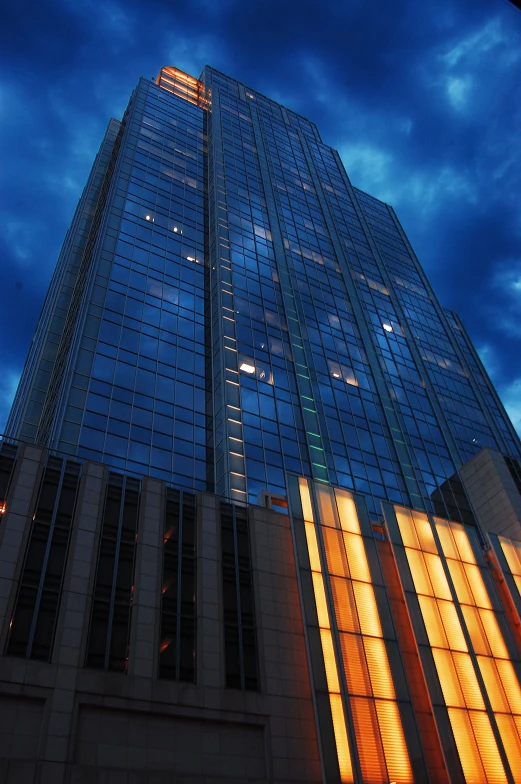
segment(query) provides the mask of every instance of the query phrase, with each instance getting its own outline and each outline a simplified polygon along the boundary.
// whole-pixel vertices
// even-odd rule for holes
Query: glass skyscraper
[[[457,482],[457,470],[485,446],[520,459],[521,444],[458,316],[441,307],[392,208],[352,186],[338,153],[323,142],[315,124],[208,66],[198,80],[173,68],[163,68],[155,82],[140,79],[121,122],[111,120],[64,243],[7,425],[7,435],[81,458],[95,459],[130,474],[151,475],[184,489],[207,490],[233,500],[255,502],[262,491],[285,497],[288,473],[365,494],[371,515],[379,514],[381,499],[469,523],[471,515]]]
[[[111,120],[64,243],[0,449],[0,784],[153,784],[521,784],[521,444],[457,315],[442,309],[391,207],[352,187],[337,152],[323,143],[314,124],[207,66],[198,80],[173,68],[163,68],[156,81],[139,80],[122,121]]]

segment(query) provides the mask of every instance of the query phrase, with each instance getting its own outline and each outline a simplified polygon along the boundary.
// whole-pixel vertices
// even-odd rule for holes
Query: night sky
[[[2,294],[0,312],[0,433],[5,421],[59,251],[109,118],[121,116],[139,76],[155,77],[161,65],[173,65],[197,77],[207,63],[316,122],[325,142],[339,150],[353,184],[393,205],[443,305],[460,313],[519,432],[521,423],[521,12],[504,0],[363,0],[197,0],[98,2],[46,0],[39,3],[21,0],[4,6],[1,78],[2,224],[0,251]]]

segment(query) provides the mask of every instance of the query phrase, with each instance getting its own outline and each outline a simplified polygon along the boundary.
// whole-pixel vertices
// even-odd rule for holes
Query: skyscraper
[[[458,316],[441,307],[392,208],[353,187],[335,150],[323,143],[315,124],[208,66],[198,79],[166,66],[154,82],[140,79],[121,122],[111,120],[65,240],[0,448],[0,783],[63,784],[284,784],[520,784],[521,774],[521,444]]]
[[[444,500],[460,518],[466,512],[441,488],[471,456],[487,446],[519,458],[521,445],[457,315],[442,309],[391,207],[352,187],[337,152],[323,143],[316,125],[207,66],[198,80],[172,68],[163,68],[155,83],[140,79],[121,123],[111,120],[60,255],[7,427],[7,434],[136,473],[156,476],[185,488],[208,489],[235,500],[255,501],[260,490],[285,494],[285,472],[307,476],[366,494],[375,513],[381,498],[429,511]]]

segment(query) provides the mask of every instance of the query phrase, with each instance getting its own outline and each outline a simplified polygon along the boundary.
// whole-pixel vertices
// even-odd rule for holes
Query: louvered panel
[[[430,522],[429,521],[427,515],[421,512],[413,511],[412,514],[416,531],[421,547],[425,552],[437,554],[438,552]]]
[[[443,552],[446,558],[459,559],[459,554],[452,535],[449,522],[438,518],[434,518],[436,528],[442,547]]]
[[[383,746],[385,759],[390,780],[402,784],[412,784],[414,780],[400,714],[398,706],[396,702],[377,700],[375,703]]]
[[[476,559],[468,536],[463,525],[457,523],[451,522],[450,525],[454,540],[456,544],[460,560],[470,564],[476,564]]]
[[[346,675],[347,688],[350,695],[367,696],[371,696],[371,688],[369,676],[366,664],[362,639],[360,636],[352,634],[340,634],[340,638],[344,668]]]
[[[315,487],[320,519],[323,525],[331,527],[338,527],[335,511],[335,500],[332,488],[315,483]]]
[[[474,598],[469,586],[463,565],[458,561],[451,559],[447,559],[447,563],[456,593],[456,595],[460,603],[472,605],[474,604]]]
[[[465,563],[464,567],[468,582],[470,586],[474,600],[474,603],[479,607],[491,609],[492,605],[485,585],[479,567],[474,564]]]
[[[395,507],[395,511],[400,532],[404,545],[411,548],[420,549],[420,545],[410,510],[400,507]]]
[[[396,696],[393,682],[386,648],[384,640],[376,637],[364,637],[364,646],[371,684],[374,696],[386,699],[395,699]]]
[[[458,707],[465,708],[465,703],[464,698],[462,693],[452,657],[450,651],[439,649],[433,649],[432,652],[436,666],[445,702],[447,706]]]
[[[423,555],[421,551],[408,548],[406,548],[406,552],[413,579],[414,585],[417,593],[431,596],[433,595],[433,591]]]
[[[509,712],[510,708],[494,659],[486,656],[477,656],[478,662],[487,693],[493,710],[503,712]]]
[[[324,628],[330,628],[329,614],[327,605],[322,575],[313,571],[312,576],[319,627]]]
[[[486,713],[482,711],[470,711],[469,714],[481,759],[485,771],[488,784],[506,784],[508,780],[503,765],[489,719]]]
[[[432,597],[419,595],[418,598],[425,626],[427,631],[429,642],[431,646],[444,648],[449,647],[444,628],[438,608],[438,602]]]
[[[458,615],[454,603],[441,600],[438,600],[438,606],[445,630],[449,646],[452,650],[467,651],[468,649]]]
[[[371,576],[362,537],[355,534],[345,532],[343,534],[349,567],[350,572],[352,579],[361,580],[365,582],[371,582]]]
[[[321,628],[320,633],[328,690],[334,693],[340,693],[340,688],[332,637],[330,629]]]
[[[490,650],[484,629],[481,622],[478,609],[467,605],[461,605],[462,610],[469,635],[471,639],[472,645],[476,653],[486,656],[490,654]]]
[[[360,630],[352,586],[348,580],[336,577],[331,577],[331,583],[336,620],[339,630],[349,632],[359,632]]]
[[[355,505],[354,500],[351,494],[344,490],[339,489],[335,489],[335,494],[341,527],[345,531],[357,534],[360,534],[361,532]]]
[[[352,762],[345,722],[344,711],[341,698],[339,694],[330,694],[329,696],[337,754],[342,784],[352,784],[353,780]]]
[[[449,708],[448,711],[458,753],[462,766],[466,782],[473,782],[473,784],[487,784],[485,773],[477,747],[476,741],[468,712],[454,708]]]
[[[511,661],[509,660],[496,659],[495,663],[506,694],[510,709],[515,714],[521,717],[521,688],[515,671]]]
[[[424,553],[424,558],[429,576],[435,596],[442,599],[451,600],[452,596],[440,557],[429,553]]]
[[[383,635],[373,588],[371,584],[354,581],[352,582],[359,622],[362,634],[366,634],[373,636],[382,637]]]
[[[464,698],[466,707],[472,709],[485,710],[483,698],[471,658],[468,653],[453,651],[452,656],[459,681],[461,690]]]
[[[509,715],[497,714],[496,719],[500,734],[514,780],[514,784],[521,784],[521,738],[518,731],[513,717]]]
[[[485,633],[487,640],[493,656],[500,658],[508,659],[509,657],[507,649],[494,612],[486,609],[479,609],[478,611]]]
[[[329,574],[336,575],[342,577],[348,577],[349,573],[347,567],[344,545],[341,531],[337,529],[322,526],[322,531],[324,542]]]
[[[361,698],[352,698],[351,702],[357,747],[364,784],[387,784],[388,780],[381,741],[379,735],[375,708],[372,700]]]

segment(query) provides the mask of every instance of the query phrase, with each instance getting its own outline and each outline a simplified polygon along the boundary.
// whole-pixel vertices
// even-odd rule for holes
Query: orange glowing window
[[[362,634],[366,634],[373,636],[382,637],[383,635],[381,626],[373,588],[371,584],[353,581],[353,588],[359,621]]]
[[[504,688],[511,712],[521,716],[521,690],[517,676],[511,661],[506,660],[496,659],[495,663]]]
[[[450,590],[440,557],[436,553],[436,555],[427,552],[423,554],[432,586],[434,591],[434,595],[439,598],[451,600],[452,596]]]
[[[456,548],[452,535],[449,522],[438,518],[434,518],[437,532],[441,543],[443,552],[447,559],[448,558],[459,559],[459,554]]]
[[[324,542],[329,574],[336,575],[343,577],[349,576],[345,555],[345,550],[341,531],[337,529],[323,526],[322,531]]]
[[[400,532],[404,545],[411,548],[420,549],[420,545],[413,521],[411,512],[408,509],[400,507],[395,507],[395,511]]]
[[[308,484],[307,480],[303,478],[299,478],[299,486],[301,502],[303,510],[304,521],[314,522],[310,493]]]
[[[454,707],[466,707],[463,695],[452,657],[450,651],[446,650],[433,648],[432,652],[446,705]]]
[[[396,696],[384,640],[376,637],[364,637],[363,641],[369,673],[372,688],[374,696],[394,700]]]
[[[491,704],[493,711],[509,712],[510,708],[505,694],[497,668],[495,662],[492,658],[485,656],[477,656],[480,669]]]
[[[335,489],[335,494],[340,520],[341,528],[345,531],[360,534],[361,532],[354,500],[351,494],[346,491],[338,489]]]
[[[342,651],[342,655],[348,690],[350,695],[366,696],[371,696],[371,686],[369,676],[365,662],[364,648],[361,636],[353,634],[347,634],[341,633],[340,638]]]
[[[486,637],[477,608],[466,605],[461,605],[461,609],[464,617],[466,626],[474,649],[477,654],[489,655],[490,651]]]
[[[381,744],[374,701],[366,698],[352,697],[351,704],[358,752],[363,782],[383,783],[388,781],[382,745]]]
[[[514,575],[514,580],[518,590],[521,596],[521,576],[517,575]]]
[[[434,647],[447,648],[448,644],[444,628],[438,608],[438,602],[432,597],[419,595],[418,598],[422,615],[426,629],[430,645]]]
[[[336,620],[339,630],[350,632],[360,632],[356,610],[352,585],[348,580],[336,577],[331,577],[331,583]]]
[[[340,693],[340,688],[336,662],[331,631],[328,629],[321,628],[320,632],[324,661],[328,688],[329,692]]]
[[[462,524],[452,522],[450,525],[452,532],[459,554],[459,558],[466,563],[476,564],[476,560],[467,532]]]
[[[479,607],[492,608],[492,606],[489,595],[482,577],[480,569],[476,564],[464,563],[464,567],[468,582],[472,592],[475,604]]]
[[[494,612],[486,609],[479,609],[479,614],[481,622],[483,626],[488,643],[493,656],[506,659],[509,658],[508,652]]]
[[[390,780],[402,784],[410,784],[414,781],[397,702],[376,700],[376,708],[383,746],[385,759]]]
[[[452,650],[463,651],[467,651],[468,649],[457,612],[453,602],[438,600],[438,607],[442,620],[449,646]]]
[[[462,692],[465,702],[467,708],[484,710],[485,706],[472,661],[468,653],[453,651],[452,656]]]
[[[485,712],[479,711],[469,711],[470,719],[487,778],[488,782],[506,783],[507,779],[504,768],[493,733],[489,718]]]
[[[413,579],[414,584],[417,594],[433,595],[433,591],[428,574],[422,551],[406,548],[406,552]]]
[[[413,511],[412,514],[417,535],[422,549],[426,552],[437,554],[438,550],[435,541],[430,522],[426,514],[417,511]]]
[[[316,532],[314,524],[306,522],[305,525],[305,529],[311,568],[314,571],[321,571],[321,565]]]
[[[336,517],[334,495],[332,488],[315,483],[315,488],[319,511],[320,519],[323,525],[333,527],[338,527]]]
[[[355,534],[345,532],[343,535],[345,544],[350,573],[353,579],[360,580],[367,582],[371,582],[371,576],[362,537]]]
[[[341,780],[342,784],[350,784],[354,781],[353,777],[352,764],[345,722],[344,711],[340,694],[330,694],[329,696],[338,760]]]
[[[476,742],[469,714],[466,710],[459,710],[455,708],[449,708],[448,712],[460,760],[462,765],[464,776],[466,782],[485,782],[487,781]],[[495,744],[495,740],[491,741]]]
[[[518,731],[513,717],[499,714],[496,717],[497,724],[514,779],[515,784],[521,784],[521,737]]]
[[[319,627],[329,629],[330,627],[329,615],[327,605],[323,579],[320,573],[316,572],[312,572],[313,585],[318,619]]]
[[[521,556],[511,540],[505,537],[498,537],[501,546],[509,567],[512,574],[515,575],[521,576]]]
[[[453,582],[457,597],[460,603],[474,605],[474,599],[468,583],[467,577],[464,568],[463,564],[458,561],[451,559],[447,559],[447,563],[451,577]]]

